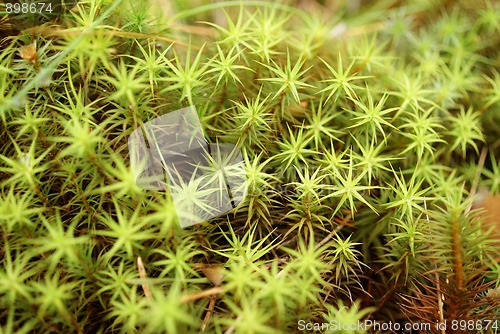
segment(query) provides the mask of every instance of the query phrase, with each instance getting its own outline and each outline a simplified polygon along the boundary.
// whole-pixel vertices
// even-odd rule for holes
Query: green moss
[[[493,1],[418,2],[362,1],[359,8],[332,1],[222,2],[196,1],[196,7],[186,8],[184,2],[114,1],[82,1],[61,19],[13,35],[7,20],[0,21],[0,129],[0,333],[54,332],[109,333],[275,333],[302,332],[308,325],[367,320],[396,323],[499,319],[498,244],[482,227],[482,218],[472,205],[480,185],[495,193],[500,191],[499,147],[500,91],[500,9]],[[169,192],[145,190],[137,185],[126,142],[131,132],[153,118],[189,105],[196,106],[208,142],[231,142],[241,148],[248,182],[248,196],[237,209],[207,222],[181,230]]]

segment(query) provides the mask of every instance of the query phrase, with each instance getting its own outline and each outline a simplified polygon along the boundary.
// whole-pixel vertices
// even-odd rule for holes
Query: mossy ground
[[[342,322],[349,325],[365,319],[388,323],[436,323],[455,320],[470,321],[456,332],[496,333],[499,329],[477,327],[499,318],[499,246],[482,225],[482,219],[473,204],[481,186],[493,194],[500,193],[500,71],[500,9],[494,1],[315,1],[239,2],[102,0],[82,2],[56,21],[17,32],[4,17],[1,22],[0,77],[0,257],[0,333],[113,333],[284,333],[305,331],[301,324]],[[248,181],[248,197],[238,209],[203,224],[180,229],[169,193],[138,188],[128,157],[127,139],[132,131],[153,118],[189,105],[196,106],[208,140],[235,143],[242,149]]]

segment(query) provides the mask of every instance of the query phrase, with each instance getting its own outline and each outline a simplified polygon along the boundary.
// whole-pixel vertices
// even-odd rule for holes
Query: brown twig
[[[207,311],[203,320],[203,322],[201,328],[201,332],[204,332],[208,323],[209,320],[213,312],[215,305],[216,300],[215,296],[211,296]]]
[[[345,225],[339,225],[333,230],[324,238],[318,243],[315,247],[316,250],[323,246],[325,244],[342,229]],[[349,220],[350,218],[350,213],[346,218],[345,220]]]
[[[274,263],[277,263],[279,265],[287,263],[289,261],[289,257],[287,256],[285,256],[281,258],[278,258],[276,262],[270,262],[265,265],[266,268],[269,269],[271,268]]]
[[[161,36],[149,34],[130,32],[110,30],[112,31],[107,31],[104,32],[105,35],[109,35],[121,37],[134,38],[146,38],[168,43],[174,44],[176,46],[181,46],[186,48],[190,47],[194,50],[201,50],[201,47],[189,44],[176,40]],[[27,29],[22,33],[30,33],[47,37],[61,37],[75,35],[79,35],[83,33],[82,30],[69,30],[51,27],[52,28],[42,27],[36,27]]]
[[[210,296],[216,295],[223,292],[223,287],[219,286],[218,287],[214,287],[203,291],[188,295],[182,297],[181,299],[181,303],[188,303],[188,302],[196,300]]]
[[[146,298],[150,303],[153,299],[151,291],[149,285],[144,282],[148,279],[147,278],[146,271],[141,258],[139,255],[137,258],[137,263],[139,274],[140,277],[143,282],[141,284],[143,290]]]

